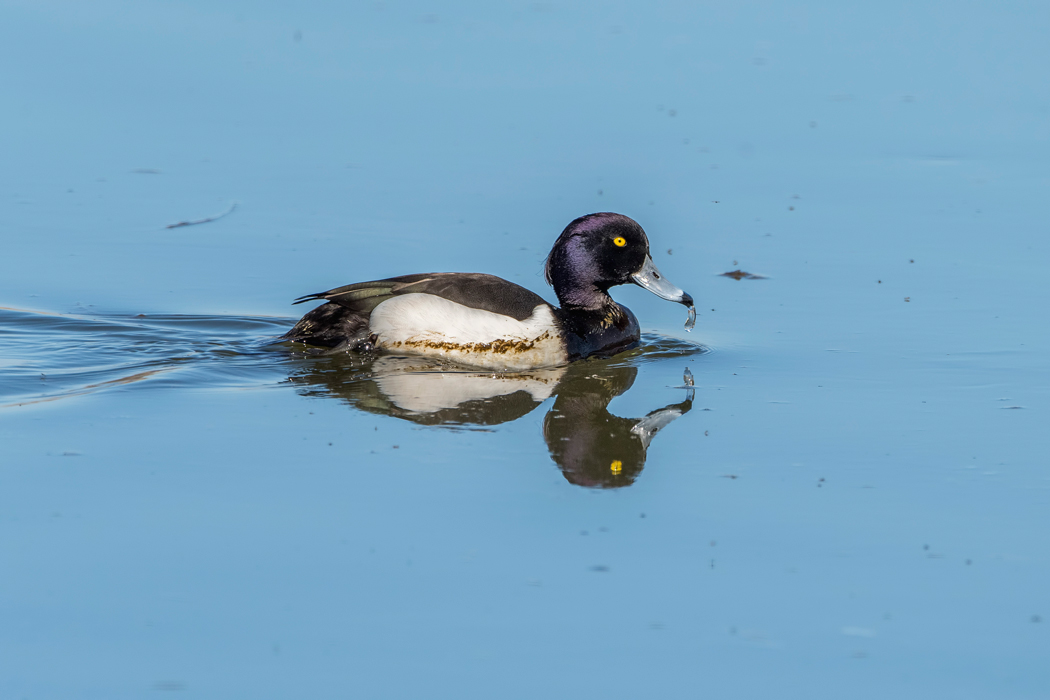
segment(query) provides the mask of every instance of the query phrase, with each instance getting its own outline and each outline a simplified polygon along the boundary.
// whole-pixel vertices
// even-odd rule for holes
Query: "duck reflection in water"
[[[617,488],[631,485],[644,468],[648,446],[658,431],[691,409],[694,393],[691,373],[686,368],[684,379],[685,400],[659,408],[640,418],[623,418],[608,412],[609,401],[630,389],[639,373],[636,366],[612,360],[588,360],[568,366],[513,374],[477,373],[433,364],[418,358],[383,356],[364,364],[342,357],[310,357],[300,371],[289,378],[303,394],[339,398],[359,410],[392,416],[423,425],[481,429],[523,418],[550,397],[556,398],[543,421],[543,435],[551,456],[569,482],[589,488]]]

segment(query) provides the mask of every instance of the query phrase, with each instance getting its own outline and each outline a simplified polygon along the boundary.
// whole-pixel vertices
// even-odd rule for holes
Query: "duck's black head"
[[[567,307],[596,308],[610,302],[607,292],[610,287],[628,283],[638,284],[662,298],[691,306],[694,302],[689,295],[666,280],[656,268],[650,256],[648,239],[642,227],[630,217],[614,213],[597,213],[577,218],[567,226],[556,241],[546,261],[545,276],[548,283],[552,285],[561,305]]]

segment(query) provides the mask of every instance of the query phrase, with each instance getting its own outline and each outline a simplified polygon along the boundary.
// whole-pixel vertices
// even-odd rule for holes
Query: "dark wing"
[[[404,294],[423,293],[438,296],[471,308],[481,309],[510,316],[520,321],[531,316],[536,306],[548,303],[536,294],[518,285],[492,275],[471,273],[431,273],[410,275],[375,281],[357,283],[302,297],[296,300],[296,304],[314,300],[326,300],[356,312],[370,314],[375,307],[391,297]]]
[[[536,294],[520,286],[492,275],[469,273],[431,273],[410,275],[347,285],[324,292],[307,295],[295,300],[295,304],[311,301],[328,301],[304,316],[283,338],[310,344],[335,347],[365,339],[369,335],[368,324],[370,314],[380,303],[398,295],[420,293],[435,295],[469,307],[506,315],[521,321],[531,316],[536,307],[548,303]]]

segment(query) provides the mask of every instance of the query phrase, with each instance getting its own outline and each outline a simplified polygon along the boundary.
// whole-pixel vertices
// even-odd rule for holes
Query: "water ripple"
[[[165,386],[191,388],[217,388],[272,385],[288,382],[290,377],[337,372],[341,383],[375,377],[373,363],[353,357],[314,356],[289,350],[289,344],[274,342],[295,320],[275,317],[200,315],[73,315],[0,308],[0,407],[10,407],[135,386]],[[601,362],[619,367],[707,353],[707,347],[676,338],[646,333],[639,347]],[[477,372],[416,359],[396,372]]]

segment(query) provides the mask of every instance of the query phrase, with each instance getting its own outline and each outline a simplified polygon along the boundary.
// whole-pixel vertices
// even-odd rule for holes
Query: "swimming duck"
[[[492,275],[469,273],[424,273],[358,283],[300,297],[294,302],[327,301],[304,316],[282,339],[361,353],[377,351],[422,355],[490,369],[515,371],[558,366],[596,354],[610,355],[636,346],[641,336],[636,315],[608,295],[610,287],[633,282],[664,299],[687,305],[691,311],[687,329],[695,318],[692,297],[666,279],[654,265],[644,229],[630,217],[614,213],[595,213],[575,219],[563,230],[545,262],[545,277],[562,305],[558,309],[522,286]]]

